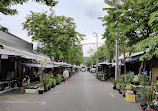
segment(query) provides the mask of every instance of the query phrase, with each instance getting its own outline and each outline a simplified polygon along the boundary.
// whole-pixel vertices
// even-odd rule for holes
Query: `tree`
[[[113,47],[116,39],[118,40],[118,44],[121,45],[121,46],[124,51],[120,51],[126,53],[126,49],[128,49],[127,52],[131,51],[130,54],[133,50],[133,46],[137,44],[150,37],[151,34],[153,34],[153,30],[151,26],[148,23],[150,19],[150,14],[158,10],[157,3],[157,1],[153,0],[122,0],[118,2],[118,0],[105,0],[106,3],[112,7],[110,8],[104,8],[104,10],[107,10],[108,16],[105,16],[104,21],[105,21],[104,26],[106,26],[104,36],[106,39],[106,44],[107,42],[109,46],[107,47]]]
[[[86,62],[86,66],[89,67],[93,66],[92,65],[92,59],[90,57]]]
[[[145,53],[142,57],[141,55],[141,60],[149,60],[153,58],[151,57],[158,55],[158,49],[157,51],[158,47],[158,11],[154,12],[153,12],[150,17],[150,21],[149,19],[148,23],[152,28],[154,32],[153,33],[150,37],[142,41],[141,44],[140,50],[145,52]]]
[[[13,15],[17,14],[17,10],[15,9],[13,9],[9,8],[13,5],[26,3],[28,0],[1,0],[0,3],[0,12],[6,15]],[[37,1],[35,2],[46,4],[47,6],[51,6],[51,7],[56,5],[58,2],[55,0],[34,0],[32,1]]]
[[[81,53],[81,50],[79,50],[79,46],[76,44],[80,44],[80,41],[83,40],[83,36],[85,36],[81,34],[76,31],[76,25],[74,22],[73,18],[62,16],[56,16],[53,11],[50,15],[47,15],[47,13],[38,13],[30,12],[33,14],[28,15],[26,18],[26,22],[23,23],[23,28],[28,31],[28,35],[32,37],[32,41],[37,41],[43,44],[43,46],[40,51],[43,53],[47,54],[49,57],[53,56],[58,59],[60,59],[59,58],[69,62],[69,58],[71,51],[75,50],[76,51],[77,49],[77,52],[74,52],[74,54],[78,53],[80,57]]]
[[[68,60],[65,60],[67,63],[79,65],[82,63],[84,63],[83,53],[82,50],[82,46],[78,45],[74,45],[76,46],[71,46],[70,50],[69,51],[70,53],[67,59]]]
[[[8,29],[8,28],[1,26],[0,25],[0,30],[4,32],[9,32]]]

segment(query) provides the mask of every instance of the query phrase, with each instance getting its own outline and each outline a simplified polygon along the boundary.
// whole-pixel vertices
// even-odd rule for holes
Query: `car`
[[[91,68],[90,71],[91,73],[95,73],[96,71],[96,69],[95,68]]]
[[[83,72],[87,71],[86,70],[85,67],[82,67],[81,70]]]

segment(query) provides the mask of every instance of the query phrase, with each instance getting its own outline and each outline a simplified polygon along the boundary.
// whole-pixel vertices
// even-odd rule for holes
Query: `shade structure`
[[[36,67],[40,68],[38,67],[49,68],[58,67],[58,65],[50,64],[46,64],[42,66],[41,64],[36,64],[26,63],[22,63],[26,66],[31,67]]]
[[[102,63],[98,63],[97,65],[112,65],[114,63],[104,62],[100,62]]]
[[[0,55],[9,55],[18,56],[22,56],[19,54],[14,52],[8,51],[4,49],[0,49]]]

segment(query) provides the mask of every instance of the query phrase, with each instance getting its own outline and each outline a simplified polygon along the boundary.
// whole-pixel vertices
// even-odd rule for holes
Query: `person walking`
[[[69,72],[66,68],[63,73],[63,77],[64,77],[66,84],[69,76]]]

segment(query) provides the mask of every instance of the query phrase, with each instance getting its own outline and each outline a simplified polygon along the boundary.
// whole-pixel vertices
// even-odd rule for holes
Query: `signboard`
[[[1,55],[1,59],[8,59],[8,55]]]

